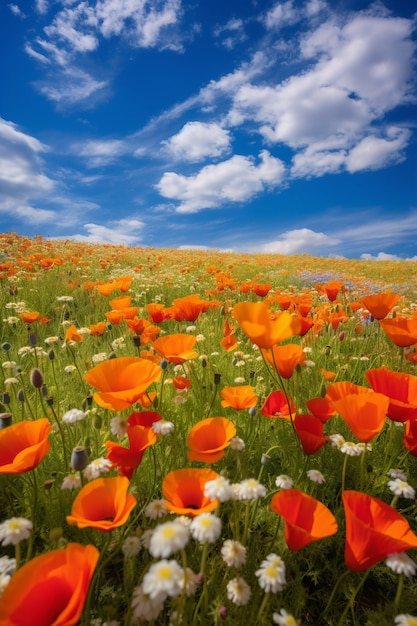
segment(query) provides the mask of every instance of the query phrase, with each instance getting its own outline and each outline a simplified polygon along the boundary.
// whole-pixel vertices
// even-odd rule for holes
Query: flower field
[[[1,369],[0,414],[0,626],[37,626],[226,625],[416,626],[417,622],[417,263],[331,259],[305,256],[252,255],[196,250],[167,250],[30,239],[10,233],[0,235]]]

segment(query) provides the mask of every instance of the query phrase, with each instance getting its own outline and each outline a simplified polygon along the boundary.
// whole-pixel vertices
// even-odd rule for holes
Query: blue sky
[[[378,259],[392,258],[417,259],[416,13],[414,1],[360,2],[356,0],[209,0],[6,0],[0,4],[0,229],[21,234],[163,248],[199,247],[235,251]]]

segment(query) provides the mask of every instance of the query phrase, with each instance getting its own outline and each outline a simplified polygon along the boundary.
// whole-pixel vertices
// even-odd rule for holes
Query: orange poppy
[[[401,422],[417,418],[417,377],[406,373],[392,371],[384,366],[383,367],[371,369],[365,373],[365,377],[374,391],[384,394],[389,398],[389,404],[387,412],[387,416],[394,421]]]
[[[177,321],[182,321],[186,320],[191,322],[196,321],[200,314],[208,310],[212,306],[210,302],[203,300],[195,294],[194,294],[180,298],[174,300],[171,308],[172,312],[172,317]]]
[[[306,359],[306,356],[301,346],[297,344],[290,343],[280,346],[274,346],[269,350],[262,350],[266,360],[270,363],[272,367],[277,369],[281,377],[285,379],[291,378],[297,365],[303,365]]]
[[[183,333],[178,333],[160,337],[153,342],[153,348],[161,357],[174,364],[180,364],[188,360],[193,359],[198,356],[198,352],[193,349],[196,342],[196,336]]]
[[[12,425],[0,431],[0,474],[17,474],[29,471],[36,467],[42,460],[50,450],[50,443],[48,436],[52,429],[48,419],[46,418],[39,418],[41,419],[22,421]]]
[[[40,313],[35,311],[33,312],[24,312],[20,313],[20,316],[23,322],[30,324],[38,320],[40,315]]]
[[[149,360],[138,357],[125,356],[107,360],[100,363],[85,374],[85,379],[88,384],[100,390],[94,394],[94,400],[101,406],[110,410],[121,411],[131,406],[140,399],[150,385],[159,379],[161,374],[160,367]]]
[[[249,385],[242,385],[240,386],[229,386],[225,387],[221,390],[220,394],[223,399],[220,404],[224,407],[231,407],[237,410],[249,409],[250,408],[256,406],[258,399],[254,392],[254,388]]]
[[[405,447],[409,450],[410,454],[417,457],[417,418],[415,419],[411,419],[406,422],[405,432],[404,437],[404,443]]]
[[[262,414],[270,418],[282,418],[290,420],[292,415],[294,415],[296,411],[296,406],[290,399],[290,406],[288,406],[287,399],[283,391],[279,390],[278,391],[274,391],[269,394],[261,410]]]
[[[72,341],[78,343],[82,342],[83,340],[83,336],[79,334],[79,333],[75,325],[72,325],[68,327],[66,331],[65,336],[66,341]]]
[[[344,282],[339,280],[331,280],[329,281],[323,285],[323,288],[326,294],[328,299],[332,302],[335,301],[341,288],[344,286]]]
[[[106,330],[107,326],[106,322],[98,322],[100,323],[90,325],[89,330],[90,328],[90,334],[93,336],[99,336],[103,335]]]
[[[384,319],[390,312],[400,298],[400,295],[391,293],[381,293],[365,296],[360,299],[360,303],[368,310],[375,319],[380,320]]]
[[[126,431],[129,442],[129,449],[117,443],[110,441],[103,442],[107,449],[107,457],[113,464],[119,468],[119,475],[126,476],[130,481],[135,470],[141,463],[145,450],[157,441],[157,436],[151,428],[139,425],[128,426]]]
[[[292,316],[286,311],[272,315],[268,309],[268,305],[264,302],[242,302],[235,305],[233,309],[233,314],[243,331],[255,345],[261,348],[266,349],[270,348],[278,343],[298,334],[300,330],[300,324],[297,318]]]
[[[345,512],[346,526],[345,561],[348,568],[357,572],[365,570],[384,559],[390,554],[404,551],[417,547],[417,536],[411,531],[408,521],[397,510],[377,498],[353,490],[343,492],[342,497]]]
[[[306,454],[313,454],[319,450],[326,442],[330,438],[327,436],[323,436],[323,423],[317,416],[306,414],[297,414],[294,419],[294,426],[301,443],[303,450]]]
[[[360,441],[367,443],[381,431],[384,425],[389,403],[389,399],[384,395],[373,391],[365,387],[345,382],[340,382],[328,386],[326,396],[332,406],[339,414]]]
[[[221,417],[211,417],[198,422],[190,431],[188,437],[187,443],[189,450],[188,455],[188,459],[192,461],[199,461],[207,463],[213,463],[219,460],[224,456],[225,450],[229,445],[230,441],[236,434],[236,429],[233,423],[228,419]]]
[[[230,325],[229,321],[230,320],[226,319],[223,326],[223,334],[224,336],[220,343],[227,352],[231,351],[235,349],[237,345],[237,340],[235,336],[235,327]]]
[[[260,297],[264,297],[268,295],[269,291],[272,289],[272,285],[268,283],[267,284],[257,283],[253,283],[252,288],[252,292],[256,295]]]
[[[394,344],[400,347],[408,347],[416,343],[417,343],[417,319],[411,319],[400,317],[393,318],[383,319],[379,321],[379,323],[385,333]]]
[[[294,551],[299,550],[310,543],[335,534],[339,530],[335,517],[327,507],[319,501],[312,497],[296,489],[283,489],[274,495],[271,501],[271,509],[285,519],[285,528],[284,533],[287,546]]]
[[[71,515],[66,516],[68,524],[77,526],[81,529],[89,527],[102,532],[109,532],[126,523],[131,512],[137,502],[136,498],[132,495],[127,493],[130,484],[128,478],[123,476],[106,478],[97,478],[84,485],[74,500],[71,511]]]
[[[115,325],[121,324],[121,321],[135,318],[138,312],[138,307],[127,307],[125,308],[116,309],[105,313],[105,315],[109,322]]]
[[[220,475],[216,472],[208,468],[183,468],[172,471],[165,476],[162,483],[162,492],[165,499],[165,504],[170,511],[180,515],[187,515],[193,517],[216,509],[220,503],[218,499],[212,500],[204,494],[204,487],[207,482],[217,479]]]
[[[170,319],[171,315],[170,311],[167,310],[163,304],[157,303],[150,303],[146,305],[149,315],[153,323],[159,323],[165,321],[166,319]]]
[[[191,380],[184,376],[180,375],[175,377],[172,380],[174,386],[177,390],[181,391],[185,389],[189,389],[191,386]]]
[[[306,406],[311,413],[317,417],[324,423],[336,414],[336,410],[332,407],[328,399],[320,397],[316,397],[311,399],[306,402]]]
[[[65,548],[54,550],[33,558],[15,572],[0,598],[0,626],[25,626],[29,623],[45,626],[76,626],[79,622],[84,606],[92,577],[100,554],[98,549],[92,545],[83,546],[77,543],[69,543]]]
[[[113,299],[109,302],[109,303],[112,308],[112,309],[117,310],[124,309],[130,307],[131,301],[132,300],[131,296],[125,296],[120,296]]]

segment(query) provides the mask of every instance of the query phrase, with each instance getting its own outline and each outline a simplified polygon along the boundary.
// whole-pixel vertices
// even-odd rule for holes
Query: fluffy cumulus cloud
[[[23,218],[30,223],[37,224],[51,220],[56,214],[52,211],[33,207],[31,203],[51,192],[54,188],[54,181],[44,173],[41,155],[49,149],[37,139],[25,133],[14,124],[0,117],[0,212]]]
[[[71,235],[64,237],[80,241],[92,243],[105,243],[117,245],[136,245],[141,241],[144,224],[141,220],[132,218],[130,219],[123,219],[109,223],[108,226],[91,223],[84,224],[84,228],[88,234],[86,235],[81,234]]]
[[[219,125],[215,123],[187,122],[178,133],[168,140],[163,142],[163,147],[178,159],[182,159],[193,162],[197,162],[205,159],[208,157],[214,158],[223,156],[230,151],[230,133]]]
[[[166,198],[180,202],[176,209],[177,213],[194,213],[203,209],[216,208],[226,204],[248,201],[267,187],[273,188],[279,186],[284,174],[284,164],[279,159],[275,158],[267,151],[262,151],[259,156],[260,161],[258,166],[252,158],[236,155],[227,160],[214,165],[206,165],[195,175],[187,176],[171,172],[165,173],[157,185],[158,192]]]
[[[288,231],[280,234],[279,238],[275,240],[261,245],[257,247],[257,251],[265,253],[289,255],[309,252],[307,253],[316,254],[320,256],[326,256],[329,248],[333,247],[340,243],[340,239],[329,236],[322,232],[316,232],[307,228],[301,228]]]

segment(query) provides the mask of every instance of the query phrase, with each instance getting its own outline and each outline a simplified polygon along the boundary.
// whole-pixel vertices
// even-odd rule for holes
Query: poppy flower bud
[[[249,416],[253,417],[254,416],[256,415],[257,409],[255,405],[254,407],[250,407],[248,410]]]
[[[19,389],[19,391],[17,393],[17,399],[21,402],[23,403],[25,400],[25,395],[23,389]]]
[[[43,375],[41,372],[38,368],[33,368],[30,374],[30,381],[33,387],[40,389],[42,388],[44,382]]]
[[[48,396],[48,390],[46,385],[45,382],[42,386],[41,391],[43,396],[46,397]]]
[[[87,466],[88,462],[88,458],[86,450],[83,446],[78,446],[73,449],[71,456],[71,461],[70,461],[72,468],[76,471],[82,471]]]
[[[55,359],[55,353],[53,349],[50,349],[48,352],[48,358],[51,362],[52,361]]]
[[[271,461],[271,457],[268,454],[264,453],[263,453],[261,457],[261,463],[262,465],[266,465]]]
[[[215,373],[214,376],[214,383],[215,385],[219,385],[220,383],[221,378],[221,374],[219,373]]]
[[[136,335],[132,337],[133,342],[135,346],[136,347],[140,347],[140,336]]]
[[[46,401],[47,406],[52,407],[54,402],[53,398],[52,397],[48,397],[47,396]]]
[[[37,343],[37,339],[36,334],[32,333],[30,333],[29,336],[29,341],[32,346],[35,346]]]
[[[6,428],[11,425],[12,421],[12,414],[10,413],[3,413],[1,414],[0,415],[0,430],[2,430]]]
[[[168,365],[168,361],[167,360],[163,358],[160,362],[160,367],[163,371],[164,370],[166,369]]]
[[[3,395],[2,401],[4,405],[6,405],[10,404],[10,394],[8,392],[4,392]]]
[[[345,336],[345,332],[343,331],[342,330],[339,334],[339,340],[342,341],[343,341]]]
[[[6,352],[8,352],[11,348],[11,344],[8,342],[4,342],[1,344],[1,348]]]
[[[207,359],[204,357],[202,357],[201,360],[201,364],[203,368],[206,368],[207,366]]]

